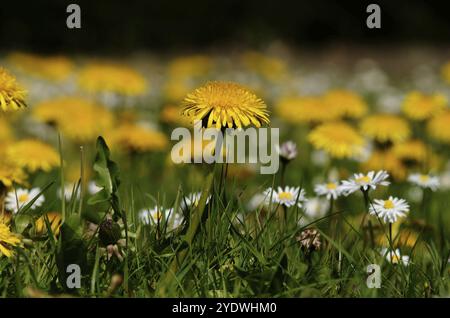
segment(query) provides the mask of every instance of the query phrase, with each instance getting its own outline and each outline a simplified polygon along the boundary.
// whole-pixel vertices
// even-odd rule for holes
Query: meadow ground
[[[140,54],[117,58],[78,56],[41,56],[20,52],[4,52],[0,60],[0,205],[0,296],[5,297],[93,296],[100,297],[445,297],[449,296],[450,218],[449,202],[450,179],[450,66],[448,50],[424,48],[370,50],[343,47],[317,52],[303,52],[276,44],[263,52],[227,50],[174,55]],[[280,129],[280,169],[275,175],[262,175],[257,164],[174,164],[171,155],[171,132],[178,127],[191,127],[192,114],[209,126],[267,126]],[[198,159],[199,149],[191,149],[189,156]]]

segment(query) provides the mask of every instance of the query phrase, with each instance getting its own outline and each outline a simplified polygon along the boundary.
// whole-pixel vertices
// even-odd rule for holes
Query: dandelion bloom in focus
[[[350,91],[344,90],[330,90],[323,96],[323,100],[325,104],[329,106],[339,117],[358,118],[362,117],[367,113],[368,109],[367,103],[358,95]]]
[[[361,154],[365,145],[364,138],[351,126],[343,122],[330,122],[318,126],[309,133],[308,138],[309,142],[317,149],[326,151],[328,153],[333,157],[338,158],[351,158]]]
[[[73,62],[69,58],[62,56],[41,56],[24,53],[14,53],[8,56],[8,59],[17,69],[30,75],[52,81],[62,81],[68,78],[72,73],[74,69]]]
[[[445,111],[445,112],[429,120],[427,124],[427,131],[430,136],[436,140],[450,145],[450,111]]]
[[[49,145],[37,140],[31,139],[27,139],[16,142],[8,147],[6,151],[6,155],[11,161],[14,160],[19,166],[27,169],[28,171],[33,172],[40,170],[48,172],[53,168],[59,165],[60,161],[58,153]]]
[[[383,143],[390,142],[394,143],[401,142],[405,140],[410,136],[411,130],[407,121],[400,117],[395,115],[389,114],[374,114],[376,115],[371,115],[363,119],[360,125],[360,129],[363,134],[368,137],[373,139],[378,142]]]
[[[403,199],[397,198],[390,196],[387,200],[383,200],[375,199],[373,204],[370,205],[369,210],[369,215],[375,215],[380,218],[386,223],[395,223],[399,217],[405,217],[409,210],[409,204]]]
[[[116,64],[93,63],[84,67],[79,73],[78,82],[80,87],[85,90],[92,93],[115,93],[127,96],[137,96],[144,95],[148,89],[148,84],[145,78],[140,74],[130,67]]]
[[[26,107],[25,98],[26,93],[24,89],[18,84],[14,76],[13,76],[3,68],[0,66],[0,108],[4,111],[12,110],[16,110],[20,108]]]
[[[348,180],[343,180],[341,186],[341,190],[344,195],[348,195],[359,190],[363,191],[367,191],[370,189],[375,190],[379,186],[386,186],[390,184],[390,182],[386,180],[390,175],[385,171],[381,170],[376,172],[372,171],[368,172],[367,174],[359,173],[354,174],[354,176]]]
[[[435,94],[427,95],[417,91],[413,91],[406,96],[402,105],[402,109],[405,115],[409,118],[415,120],[425,120],[439,113],[446,107],[447,101],[444,95],[440,94]]]
[[[21,245],[21,240],[18,235],[10,231],[10,229],[7,225],[2,222],[0,222],[0,256],[4,255],[7,257],[11,257],[13,254],[13,248]]]
[[[62,97],[40,103],[35,106],[32,113],[33,117],[39,121],[43,122],[52,126],[56,126],[65,136],[76,141],[81,142],[92,140],[103,134],[113,126],[113,116],[111,112],[103,106],[85,99],[76,97]]]
[[[252,124],[257,127],[261,126],[269,123],[269,115],[265,103],[259,98],[245,87],[235,83],[229,82],[210,82],[205,85],[195,90],[184,99],[182,113],[191,118],[193,122],[202,121],[202,127],[216,127],[217,129],[226,128],[239,128],[248,126]]]
[[[168,141],[166,135],[163,133],[145,125],[127,123],[121,125],[108,134],[107,140],[110,142],[112,147],[116,145],[125,151],[134,152],[139,152],[162,151],[168,146]]]

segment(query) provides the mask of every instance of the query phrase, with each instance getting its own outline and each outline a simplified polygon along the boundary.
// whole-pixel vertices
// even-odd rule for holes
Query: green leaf
[[[119,169],[116,163],[110,159],[110,152],[108,147],[104,139],[100,136],[99,136],[96,143],[97,152],[93,168],[96,173],[95,181],[97,186],[103,188],[102,190],[98,192],[93,196],[89,200],[89,204],[95,204],[101,202],[107,201],[114,197],[117,191],[120,184],[119,173]]]

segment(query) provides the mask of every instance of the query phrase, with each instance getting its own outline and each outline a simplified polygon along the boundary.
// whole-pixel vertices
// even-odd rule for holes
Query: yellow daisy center
[[[392,200],[385,200],[384,203],[384,208],[387,209],[393,209],[395,206]]]
[[[20,203],[24,203],[24,202],[28,201],[29,197],[29,195],[27,194],[22,194],[18,196],[18,200]]]
[[[333,190],[337,188],[337,185],[334,183],[328,183],[326,186],[328,190]]]
[[[421,175],[419,176],[420,180],[420,181],[425,182],[427,182],[429,180],[429,176],[427,175]]]
[[[356,183],[361,184],[365,184],[370,182],[371,180],[372,179],[368,176],[363,176],[355,179]]]
[[[293,197],[292,193],[288,192],[282,192],[278,194],[279,199],[282,200],[292,200],[293,198]]]

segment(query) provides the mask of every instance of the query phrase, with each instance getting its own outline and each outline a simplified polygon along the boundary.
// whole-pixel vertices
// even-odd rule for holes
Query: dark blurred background
[[[450,41],[450,7],[447,1],[331,1],[317,0],[303,1],[221,0],[149,1],[121,0],[71,0],[7,1],[3,0],[0,5],[0,47],[4,50],[18,49],[40,52],[126,52],[137,49],[172,50],[230,45],[257,48],[275,40],[281,41],[299,47],[310,47],[328,45],[335,43],[352,43],[373,45],[384,44],[415,44],[448,45]],[[82,29],[69,30],[66,26],[66,5],[76,3],[81,6],[82,18]],[[366,28],[366,8],[369,3],[380,4],[382,12],[382,30]]]

